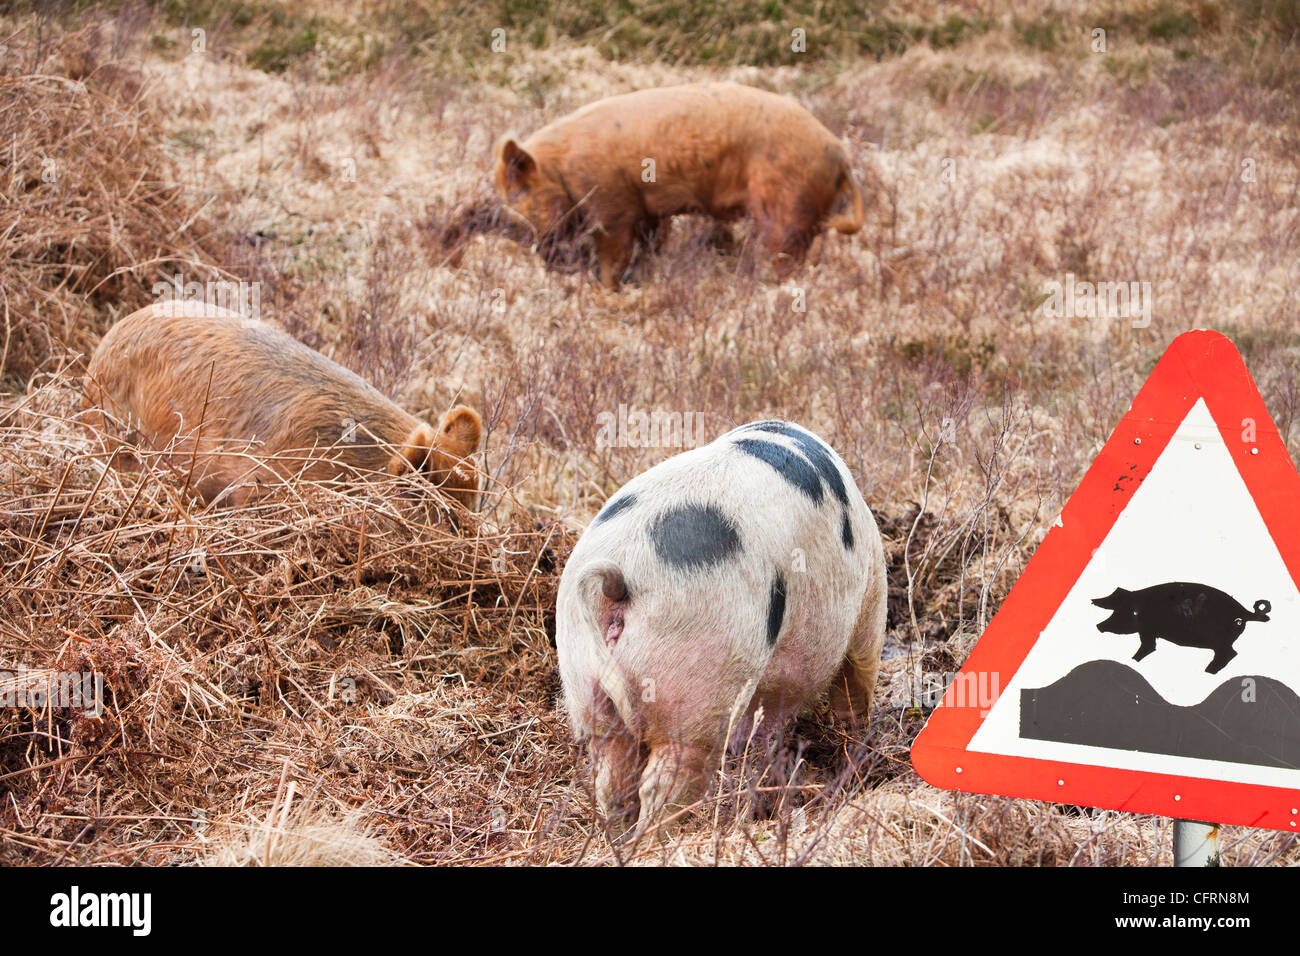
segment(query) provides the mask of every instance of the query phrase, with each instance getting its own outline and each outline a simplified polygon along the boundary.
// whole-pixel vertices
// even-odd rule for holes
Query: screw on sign
[[[923,778],[939,787],[1174,817],[1176,860],[1181,864],[1216,864],[1219,825],[1231,824],[1300,832],[1300,510],[1300,477],[1239,353],[1228,339],[1212,331],[1184,333],[1169,346],[1020,577],[958,675],[984,675],[1000,692],[995,701],[966,701],[950,690],[912,746],[913,764]]]

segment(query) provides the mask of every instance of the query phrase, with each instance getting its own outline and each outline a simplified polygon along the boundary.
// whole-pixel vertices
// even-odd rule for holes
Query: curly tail
[[[841,233],[852,234],[860,230],[864,222],[865,204],[862,192],[851,170],[846,167],[841,173],[834,202],[832,208],[842,210],[829,217],[825,225]]]
[[[611,603],[626,602],[630,597],[621,569],[611,561],[592,561],[578,573],[577,588],[581,602],[584,630],[590,642],[591,657],[597,668],[596,681],[609,698],[623,723],[630,729],[636,728],[637,711],[631,691],[606,642],[598,610]]]

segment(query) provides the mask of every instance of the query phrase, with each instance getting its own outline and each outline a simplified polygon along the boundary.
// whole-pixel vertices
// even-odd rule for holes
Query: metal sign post
[[[1174,819],[1173,824],[1173,843],[1174,865],[1178,867],[1220,867],[1219,850],[1220,827],[1216,824],[1189,821]]]

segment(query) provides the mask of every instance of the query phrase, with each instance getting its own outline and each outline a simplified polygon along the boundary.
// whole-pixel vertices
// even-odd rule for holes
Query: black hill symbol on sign
[[[1300,769],[1300,697],[1282,682],[1263,676],[1228,678],[1197,705],[1181,706],[1169,703],[1136,671],[1124,664],[1107,659],[1085,662],[1048,687],[1021,690],[1020,738],[1274,767]]]
[[[1097,626],[1098,631],[1121,634],[1139,633],[1141,643],[1132,660],[1139,661],[1155,651],[1157,639],[1162,638],[1178,646],[1211,649],[1215,654],[1206,669],[1206,673],[1217,674],[1236,654],[1233,644],[1242,633],[1247,622],[1268,622],[1272,604],[1266,600],[1256,601],[1252,612],[1225,592],[1203,584],[1172,582],[1134,591],[1118,587],[1109,595],[1092,601],[1094,605],[1114,612]]]

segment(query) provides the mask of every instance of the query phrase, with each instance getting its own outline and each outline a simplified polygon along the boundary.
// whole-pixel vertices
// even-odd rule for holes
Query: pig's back
[[[179,427],[193,428],[202,416],[205,436],[264,441],[272,451],[296,450],[335,444],[352,424],[389,442],[399,441],[417,421],[362,378],[273,327],[229,311],[195,303],[159,303],[125,317],[106,332],[88,368],[92,394],[137,419],[152,443],[164,444]],[[374,458],[376,463],[387,456],[372,443],[359,445],[349,457]]]
[[[731,82],[715,82],[655,88],[608,97],[586,106],[539,129],[523,145],[531,151],[554,149],[590,149],[595,145],[633,155],[637,161],[687,149],[709,154],[710,161],[719,158],[711,154],[722,149],[751,154],[764,159],[797,143],[807,148],[810,137],[821,152],[833,152],[837,159],[844,159],[843,145],[809,112],[789,97]]]
[[[694,636],[712,634],[738,643],[738,649],[768,654],[776,645],[779,632],[825,627],[832,642],[846,641],[861,606],[878,531],[861,495],[839,456],[812,433],[786,422],[758,422],[732,431],[709,445],[669,458],[626,484],[609,501],[580,540],[569,563],[574,569],[596,559],[612,560],[623,570],[636,612],[654,618],[660,633]]]

